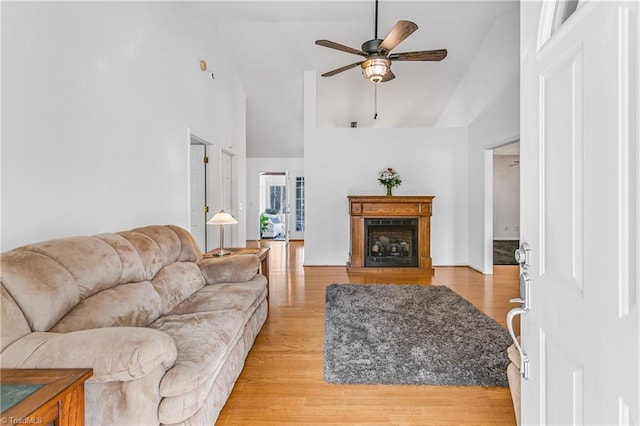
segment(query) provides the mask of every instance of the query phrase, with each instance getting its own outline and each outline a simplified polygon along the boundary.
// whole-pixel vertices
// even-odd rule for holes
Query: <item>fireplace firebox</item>
[[[365,267],[418,267],[418,262],[417,250],[418,244],[418,234],[417,236],[418,223],[418,219],[386,218],[369,218],[365,220],[365,228],[364,249],[366,254],[365,259]]]

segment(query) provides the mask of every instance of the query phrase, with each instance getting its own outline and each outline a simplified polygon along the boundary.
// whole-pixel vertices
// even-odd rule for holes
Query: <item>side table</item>
[[[225,247],[225,251],[226,250],[232,253],[226,256],[232,256],[238,254],[253,254],[257,255],[261,262],[260,271],[267,279],[267,285],[269,285],[269,256],[268,256],[270,248],[266,247],[255,248],[243,247],[239,247],[231,248]],[[218,249],[213,250],[203,254],[203,258],[207,258],[218,257],[216,253]]]
[[[94,374],[92,369],[82,369],[0,369],[0,389],[2,393],[2,405],[0,419],[1,424],[54,424],[58,426],[84,426],[84,382]]]

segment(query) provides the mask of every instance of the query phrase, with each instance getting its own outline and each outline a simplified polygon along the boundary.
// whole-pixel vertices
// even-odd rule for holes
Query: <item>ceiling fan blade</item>
[[[446,49],[441,49],[437,50],[422,51],[398,53],[389,55],[389,59],[396,61],[441,61],[446,57],[448,53]]]
[[[366,57],[367,55],[366,53],[360,50],[347,46],[327,40],[316,40],[315,43],[320,46],[326,47],[354,54]]]
[[[418,29],[418,25],[410,21],[400,20],[395,25],[380,45],[380,50],[382,51],[389,52],[414,32]]]
[[[380,81],[381,82],[386,82],[391,80],[395,78],[395,75],[390,69],[383,77]]]
[[[362,62],[359,62],[344,66],[325,73],[320,76],[324,77],[329,77],[350,69],[360,65],[361,63],[365,61],[360,61]]]

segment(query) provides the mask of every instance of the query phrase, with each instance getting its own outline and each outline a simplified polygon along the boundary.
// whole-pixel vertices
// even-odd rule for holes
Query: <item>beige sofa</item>
[[[86,423],[90,425],[141,425],[174,424],[213,425],[243,367],[245,359],[267,315],[267,278],[258,274],[259,260],[255,255],[236,255],[225,258],[203,259],[201,251],[192,236],[182,228],[171,226],[150,226],[123,232],[61,239],[24,246],[3,254],[1,260],[1,343],[0,364],[2,368],[61,368],[92,367],[94,372],[85,389]]]

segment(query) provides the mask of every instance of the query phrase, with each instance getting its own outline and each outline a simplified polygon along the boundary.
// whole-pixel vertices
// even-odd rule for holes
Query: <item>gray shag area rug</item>
[[[506,370],[508,365],[507,348],[512,344],[508,331],[449,288],[442,286],[380,284],[332,284],[326,290],[324,364],[324,377],[327,382],[337,384],[408,384],[443,385],[508,386]]]

